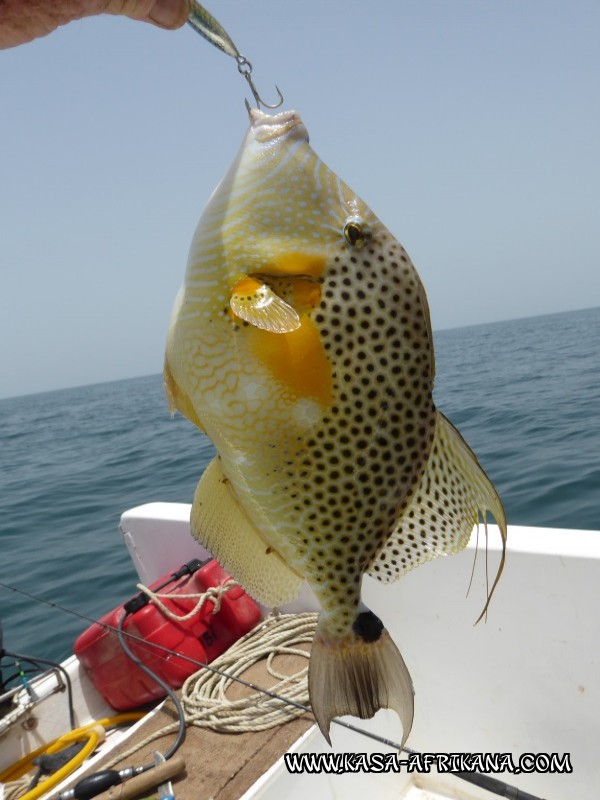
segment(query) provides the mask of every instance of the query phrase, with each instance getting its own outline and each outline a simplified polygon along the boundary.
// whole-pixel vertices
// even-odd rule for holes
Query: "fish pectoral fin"
[[[235,316],[261,329],[275,333],[288,333],[300,328],[300,318],[295,309],[280,297],[265,283],[253,277],[244,277],[233,288],[230,300],[230,308]]]
[[[195,493],[191,516],[192,534],[208,549],[224,568],[255,600],[269,607],[276,607],[294,599],[299,592],[303,579],[290,569],[276,551],[265,543],[240,504],[221,468],[220,458],[216,456],[210,463],[201,477]]]
[[[491,512],[500,530],[502,538],[502,554],[500,564],[483,612],[485,612],[504,566],[507,530],[504,509],[495,488],[477,460],[476,456],[457,430],[443,414],[437,412],[435,434],[426,468],[410,503],[399,519],[396,527],[381,550],[377,552],[368,569],[368,574],[383,582],[391,582],[410,569],[438,556],[457,553],[467,545],[474,526],[479,523],[480,515],[486,522],[487,512]]]

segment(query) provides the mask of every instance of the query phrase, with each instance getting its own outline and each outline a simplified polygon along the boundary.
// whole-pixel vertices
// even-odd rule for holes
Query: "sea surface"
[[[152,501],[191,502],[198,478],[214,452],[208,439],[181,416],[170,418],[163,395],[161,375],[0,400],[0,581],[91,617],[100,616],[135,592],[136,575],[117,530],[121,513],[126,509]],[[437,362],[436,403],[459,428],[499,490],[510,524],[600,530],[600,308],[586,310],[435,332]],[[73,641],[88,623],[54,608],[0,588],[0,612],[6,649],[59,660],[70,654]]]

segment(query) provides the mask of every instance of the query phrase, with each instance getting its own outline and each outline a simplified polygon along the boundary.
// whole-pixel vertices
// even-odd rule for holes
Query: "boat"
[[[467,548],[460,554],[434,560],[389,586],[364,577],[364,601],[382,618],[410,668],[415,686],[415,719],[405,752],[398,754],[392,745],[402,738],[398,716],[383,709],[371,720],[346,719],[332,726],[330,748],[307,711],[267,733],[220,734],[202,730],[186,742],[185,772],[172,780],[175,799],[266,800],[277,798],[381,798],[481,800],[491,799],[490,784],[510,798],[560,800],[597,797],[600,776],[597,745],[600,740],[600,625],[597,612],[600,582],[600,532],[509,526],[506,566],[485,621],[474,624],[486,599],[485,572],[493,575],[501,553],[500,533],[493,524],[475,531]],[[62,663],[62,671],[51,670],[11,693],[0,719],[0,773],[69,732],[65,673],[69,676],[76,724],[80,727],[118,715],[101,696],[75,654]],[[173,503],[150,503],[124,512],[120,524],[121,536],[142,583],[147,587],[177,565],[210,556],[189,534],[190,505]],[[83,764],[39,797],[54,798],[75,785],[83,775],[102,769],[114,752],[124,751],[166,712],[167,699],[141,713],[131,725],[116,728]],[[277,611],[282,615],[316,611],[316,600],[305,585],[297,601]],[[206,775],[220,774],[221,785],[207,786]],[[126,797],[113,791],[99,797]],[[144,763],[132,755],[126,763]],[[0,796],[8,798],[8,781]],[[273,610],[261,608],[266,620]]]

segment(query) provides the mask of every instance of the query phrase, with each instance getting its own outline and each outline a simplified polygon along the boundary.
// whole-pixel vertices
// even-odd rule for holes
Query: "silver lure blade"
[[[190,5],[190,12],[187,20],[191,27],[208,41],[227,54],[237,59],[241,54],[230,37],[220,23],[196,0],[191,0]]]

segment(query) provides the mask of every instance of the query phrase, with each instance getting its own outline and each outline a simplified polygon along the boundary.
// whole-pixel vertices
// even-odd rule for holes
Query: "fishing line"
[[[312,715],[312,711],[310,707],[288,698],[282,697],[271,691],[236,676],[230,675],[219,669],[155,643],[151,643],[132,633],[122,630],[122,635],[146,647],[153,648],[178,657],[198,667],[203,668],[285,704],[295,707]],[[500,796],[517,800],[544,800],[539,797],[523,791],[487,774],[455,772],[453,776],[483,788]],[[93,624],[97,624],[118,636],[119,629],[69,608],[0,581],[0,588],[23,596],[72,616]],[[388,746],[398,751],[402,751],[412,756],[418,756],[419,752],[405,746],[401,748],[399,743],[356,726],[343,720],[334,718],[332,723]]]

